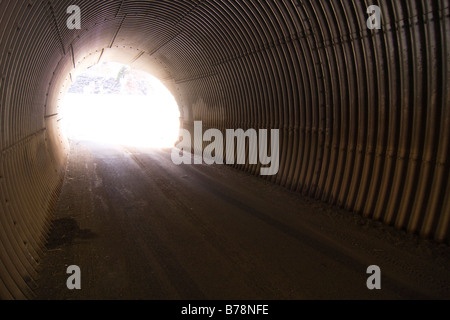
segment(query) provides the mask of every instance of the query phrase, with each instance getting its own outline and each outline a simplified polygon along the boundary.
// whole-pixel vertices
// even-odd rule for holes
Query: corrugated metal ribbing
[[[64,164],[64,156],[51,154],[57,149],[63,150],[62,145],[52,146],[51,141],[58,132],[45,126],[46,102],[46,94],[52,78],[52,70],[62,56],[62,49],[57,39],[54,27],[51,23],[51,10],[45,1],[1,1],[0,6],[0,75],[1,79],[0,92],[0,126],[1,130],[0,151],[0,298],[29,298],[33,296],[34,282],[37,276],[36,270],[50,225],[50,212],[56,201],[62,178],[61,169]]]
[[[0,298],[23,298],[31,296],[36,267],[49,226],[50,209],[56,200],[65,162],[65,144],[59,132],[59,101],[70,83],[70,73],[74,67],[86,67],[99,61],[114,60],[138,66],[170,83],[182,111],[184,126],[192,130],[194,120],[202,120],[204,128],[233,129],[280,129],[280,169],[277,175],[264,178],[292,190],[439,241],[450,240],[450,148],[449,37],[450,31],[449,2],[445,0],[368,1],[352,0],[280,0],[266,1],[250,0],[134,1],[130,0],[76,1],[82,12],[82,30],[69,30],[66,25],[68,7],[73,1],[29,1],[1,0],[0,5],[0,293]],[[367,29],[367,7],[373,4],[381,8],[382,30]],[[236,167],[259,175],[259,165],[236,165]]]
[[[449,178],[449,115],[448,82],[449,4],[445,1],[394,1],[388,2],[334,1],[204,1],[196,10],[206,17],[200,22],[187,18],[194,38],[201,37],[215,45],[206,45],[214,72],[219,77],[221,90],[225,93],[223,102],[225,118],[218,128],[280,128],[280,170],[277,176],[268,179],[299,192],[412,232],[441,241],[449,240],[448,182]],[[190,100],[190,107],[196,110],[197,102],[206,95],[195,80],[180,85]],[[366,23],[368,18],[367,9],[373,3],[381,8],[382,30],[368,30]],[[192,120],[208,120],[217,109],[207,103]],[[236,166],[252,173],[258,173],[254,165]],[[205,32],[196,34],[196,28]],[[205,23],[212,27],[205,30]],[[216,43],[223,44],[218,50]]]

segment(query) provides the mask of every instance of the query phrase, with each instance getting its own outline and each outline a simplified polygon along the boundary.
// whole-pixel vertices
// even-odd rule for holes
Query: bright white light
[[[148,76],[151,81],[151,91],[148,95],[116,94],[93,94],[91,88],[85,88],[85,94],[70,93],[66,94],[62,109],[65,130],[68,138],[72,140],[87,140],[131,146],[164,148],[173,146],[178,137],[180,124],[179,120],[180,114],[176,101],[165,86],[155,78]]]

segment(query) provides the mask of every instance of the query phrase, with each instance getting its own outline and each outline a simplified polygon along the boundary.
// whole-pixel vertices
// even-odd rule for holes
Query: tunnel
[[[157,77],[172,93],[179,107],[181,127],[194,134],[195,121],[202,121],[203,129],[279,129],[279,169],[275,175],[259,176],[260,164],[234,164],[224,167],[280,187],[290,192],[364,218],[439,245],[447,245],[450,238],[450,142],[449,37],[450,33],[449,2],[445,0],[372,1],[368,0],[319,1],[297,0],[226,0],[99,0],[0,0],[0,150],[0,299],[32,299],[40,262],[45,253],[54,213],[65,178],[70,145],[60,128],[62,99],[70,87],[75,72],[106,61],[123,63]],[[77,11],[73,6],[79,7],[80,25],[73,24]],[[370,27],[371,20],[379,18],[379,27]],[[371,5],[380,10],[367,10]],[[205,147],[197,144],[192,149]]]

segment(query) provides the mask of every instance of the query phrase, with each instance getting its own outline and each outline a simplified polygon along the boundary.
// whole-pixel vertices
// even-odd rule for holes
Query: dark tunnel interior
[[[108,233],[109,228],[83,230],[70,219],[54,217],[63,188],[68,179],[84,181],[73,164],[83,151],[76,152],[61,130],[61,103],[72,83],[75,72],[108,61],[122,63],[155,76],[171,91],[179,107],[181,128],[196,138],[196,123],[202,121],[202,132],[214,128],[225,136],[228,129],[278,130],[279,164],[275,174],[261,176],[260,171],[267,163],[251,163],[253,149],[248,147],[247,162],[210,167],[178,166],[172,170],[168,164],[157,168],[154,163],[168,156],[167,152],[146,158],[132,150],[120,157],[151,173],[151,178],[167,197],[167,214],[158,221],[164,231],[164,219],[170,219],[172,210],[188,217],[211,241],[211,246],[229,256],[231,267],[243,262],[233,252],[255,244],[260,237],[247,214],[277,229],[266,239],[281,239],[287,247],[267,249],[293,255],[283,263],[296,263],[294,241],[314,246],[314,233],[296,220],[290,196],[307,201],[311,208],[324,205],[337,213],[336,230],[350,213],[365,222],[407,236],[419,243],[423,242],[448,254],[450,234],[450,3],[446,0],[373,1],[369,0],[316,1],[298,0],[170,0],[75,0],[0,0],[0,299],[31,299],[41,297],[36,293],[42,273],[40,266],[47,256],[62,245],[52,231],[60,225],[72,230],[72,237],[102,241],[101,232]],[[186,266],[186,272],[175,263],[178,249],[172,249],[162,234],[145,233],[147,237],[134,242],[161,243],[159,249],[149,248],[164,270],[196,282],[197,274]],[[233,206],[242,210],[242,226],[212,214],[199,217],[189,211],[197,206],[219,210],[213,201],[202,197],[202,190],[220,196],[224,208]],[[174,297],[219,297],[224,288],[188,286],[173,279]],[[287,295],[288,289],[277,291],[273,280],[273,294],[261,287],[259,296],[243,290],[242,297],[327,298],[327,294],[304,293]],[[127,196],[138,204],[147,201],[142,175],[130,170],[136,192]],[[450,275],[444,270],[435,291],[427,292],[428,296],[450,298]],[[198,198],[184,196],[163,179],[178,179],[197,182],[185,187],[198,194]],[[98,170],[120,177],[120,171],[113,168],[114,162],[106,155],[94,161]],[[248,237],[233,249],[222,244],[229,228]],[[123,182],[104,176],[101,194],[114,194],[114,186]],[[265,210],[270,210],[258,193],[280,204],[280,211],[271,216]],[[200,156],[208,143],[195,141],[189,149]],[[245,270],[255,277],[252,284],[265,260],[261,259],[253,270],[249,261]],[[321,254],[334,257],[325,240],[320,241]],[[401,289],[402,278],[393,271],[388,277]],[[213,270],[218,263],[211,259],[204,262],[205,270]],[[243,200],[236,200],[237,193],[255,201],[253,208]],[[182,243],[184,228],[179,223],[175,238]],[[236,149],[224,148],[218,151],[227,158]],[[75,10],[68,10],[72,4],[80,8],[79,27]],[[243,189],[235,194],[231,185],[237,181]],[[335,259],[352,270],[351,260]],[[142,228],[148,216],[142,216],[135,228]],[[124,239],[131,239],[134,233],[122,230]],[[136,208],[131,205],[123,211],[131,216]],[[216,186],[215,182],[230,185],[226,191]],[[326,239],[334,232],[324,230],[321,239]],[[81,204],[85,196],[81,195],[72,202]],[[403,293],[389,298],[410,297],[399,289]],[[118,215],[117,225],[126,224]],[[224,229],[212,229],[214,222]],[[386,260],[396,259],[393,251]],[[368,10],[373,4],[380,12]],[[121,207],[113,202],[105,207]],[[236,276],[237,288],[242,279]]]

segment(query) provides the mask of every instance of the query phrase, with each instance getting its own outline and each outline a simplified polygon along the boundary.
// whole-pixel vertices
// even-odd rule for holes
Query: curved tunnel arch
[[[70,1],[4,1],[0,2],[0,102],[1,106],[0,175],[0,298],[32,298],[36,270],[50,225],[52,208],[56,203],[62,182],[68,149],[59,129],[59,102],[70,85],[72,70],[102,61],[114,60],[148,72],[162,80],[174,95],[181,109],[184,127],[192,131],[194,120],[202,120],[206,127],[225,128],[280,128],[280,173],[267,179],[290,189],[438,241],[448,241],[450,210],[450,147],[449,42],[450,26],[448,2],[443,0],[373,1],[281,1],[185,1],[77,0],[82,14],[82,30],[69,30],[66,26]],[[382,30],[370,30],[366,27],[367,7],[373,3],[381,6]],[[255,174],[255,166],[235,166]]]

